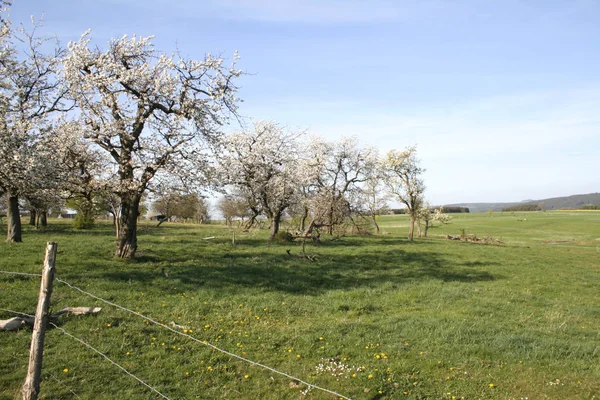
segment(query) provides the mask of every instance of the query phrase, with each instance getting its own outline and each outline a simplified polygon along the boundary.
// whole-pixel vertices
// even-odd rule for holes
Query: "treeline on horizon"
[[[537,211],[544,211],[547,209],[538,203],[526,203],[528,204],[523,204],[506,207],[501,210],[504,212],[516,212]],[[574,207],[560,208],[560,210],[600,210],[600,205],[590,204],[585,204],[578,207]]]
[[[443,212],[446,213],[470,213],[470,211],[468,207],[451,206],[443,206],[439,207],[435,206],[437,207],[431,207],[431,211],[439,208],[443,208]],[[403,208],[401,209],[391,209],[390,208],[389,213],[395,215],[405,214],[407,213],[407,209]]]

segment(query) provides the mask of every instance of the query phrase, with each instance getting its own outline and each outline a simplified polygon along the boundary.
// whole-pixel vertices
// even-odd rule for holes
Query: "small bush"
[[[91,215],[86,216],[80,213],[78,213],[75,217],[73,223],[73,228],[76,229],[90,229],[94,226],[94,221]]]
[[[275,234],[273,240],[280,243],[288,243],[293,241],[294,237],[289,232],[285,231],[279,231],[279,232]]]

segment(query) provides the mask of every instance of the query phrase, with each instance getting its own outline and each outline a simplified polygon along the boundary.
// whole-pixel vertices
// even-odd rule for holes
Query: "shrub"
[[[580,206],[580,209],[585,210],[600,210],[600,205],[587,204]]]
[[[93,227],[94,223],[93,217],[90,215],[85,216],[81,213],[77,213],[75,217],[73,223],[73,228],[76,229],[90,229]]]
[[[286,231],[280,231],[275,234],[275,235],[273,239],[274,241],[282,243],[288,243],[293,241],[294,239],[293,235]]]

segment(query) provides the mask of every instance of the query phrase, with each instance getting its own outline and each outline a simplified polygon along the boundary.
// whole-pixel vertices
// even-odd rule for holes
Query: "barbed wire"
[[[198,339],[186,333],[178,331],[167,325],[153,319],[138,312],[97,296],[58,278],[54,278],[59,282],[66,285],[72,289],[80,292],[95,299],[142,318],[154,324],[162,327],[172,332],[196,342],[204,345],[229,356],[259,367],[301,383],[305,385],[309,388],[313,388],[319,390],[332,394],[346,400],[350,400],[352,399],[334,391],[327,389],[305,381],[301,379],[258,362],[246,358],[218,347],[205,340]]]

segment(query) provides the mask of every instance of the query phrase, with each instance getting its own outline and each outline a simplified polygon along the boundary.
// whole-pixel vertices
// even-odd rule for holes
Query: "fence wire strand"
[[[1,273],[12,275],[17,275],[35,277],[40,277],[43,275],[41,274],[37,274],[20,272],[10,271],[6,271],[0,270],[0,274]]]
[[[54,278],[59,282],[71,288],[97,300],[142,318],[154,324],[162,327],[172,332],[185,337],[193,341],[204,345],[214,350],[248,363],[252,365],[257,366],[306,385],[308,388],[312,388],[335,395],[339,398],[347,400],[351,400],[352,399],[334,391],[313,384],[263,364],[243,357],[236,354],[220,348],[212,344],[207,341],[198,339],[186,333],[181,332],[152,318],[130,309],[110,301],[104,299],[77,287],[59,278]]]
[[[106,355],[83,340],[76,337],[68,332],[62,328],[51,322],[49,322],[49,326],[50,325],[59,330],[64,334],[82,344],[88,348],[92,350],[123,371],[123,372],[132,377],[145,386],[160,396],[165,399],[169,400],[171,399],[160,392],[155,388],[145,382],[127,370],[119,364],[111,359]],[[2,308],[0,310],[12,313],[19,315],[30,317],[34,317],[35,316],[24,313]],[[75,393],[70,391],[78,397]]]
[[[107,356],[103,353],[86,342],[76,337],[68,332],[62,328],[51,322],[49,324],[71,338],[82,344],[95,352],[120,369],[125,373],[135,379],[140,383],[159,395],[160,396],[165,399],[170,400],[169,398],[160,392],[155,388],[151,386],[133,374],[116,362],[112,360]]]
[[[246,358],[218,347],[205,340],[198,339],[186,333],[177,330],[152,318],[133,310],[97,296],[65,281],[58,278],[54,279],[70,288],[104,303],[137,316],[179,335],[206,346],[214,350],[261,368],[268,370],[274,373],[288,378],[306,385],[310,389],[315,389],[332,394],[346,400],[352,399],[334,391],[313,384],[291,375],[255,361]],[[164,398],[168,398],[149,385],[144,382],[102,353],[85,342],[73,336],[61,328],[50,322],[54,327],[93,350],[124,371],[126,373],[160,395]],[[0,273],[37,277],[41,277],[41,274],[35,274],[6,271],[0,271]],[[9,310],[4,310],[7,311],[27,316],[29,315]]]
[[[49,372],[47,372],[48,376],[49,376],[61,385],[68,390],[77,398],[82,398],[76,393],[62,381],[61,381],[52,374]]]

